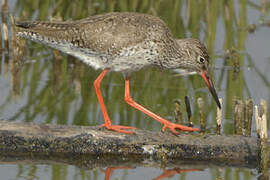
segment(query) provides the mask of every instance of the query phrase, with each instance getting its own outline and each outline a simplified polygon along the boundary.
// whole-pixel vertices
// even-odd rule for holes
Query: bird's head
[[[215,89],[212,81],[209,75],[208,69],[209,61],[209,56],[206,48],[200,41],[196,39],[189,38],[187,39],[181,39],[177,40],[181,54],[182,58],[181,67],[189,71],[194,71],[202,76],[212,95],[217,104],[218,107],[221,108],[221,106]]]

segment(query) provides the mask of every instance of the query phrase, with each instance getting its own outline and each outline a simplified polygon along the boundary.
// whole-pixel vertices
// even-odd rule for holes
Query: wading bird
[[[122,133],[132,134],[133,132],[126,129],[136,129],[133,127],[116,125],[112,125],[104,103],[100,89],[101,82],[105,75],[110,71],[123,72],[125,79],[125,100],[128,104],[141,111],[163,124],[163,131],[168,127],[173,133],[177,134],[176,128],[183,131],[198,131],[198,129],[185,126],[173,123],[155,114],[144,107],[136,103],[130,96],[130,77],[132,73],[146,67],[155,66],[164,69],[174,69],[179,68],[196,72],[202,76],[215,100],[220,109],[220,104],[219,100],[208,72],[209,57],[205,46],[196,39],[174,39],[168,27],[160,18],[153,16],[144,14],[123,12],[125,13],[116,12],[107,14],[92,16],[81,20],[61,22],[17,22],[15,26],[19,27],[17,35],[52,47],[70,55],[74,56],[95,69],[102,69],[103,71],[97,78],[94,83],[96,94],[101,107],[105,122],[102,126],[108,129]]]

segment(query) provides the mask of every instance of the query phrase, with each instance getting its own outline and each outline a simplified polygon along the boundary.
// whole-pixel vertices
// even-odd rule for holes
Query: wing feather
[[[133,46],[142,42],[151,40],[151,38],[155,38],[156,41],[162,38],[162,34],[169,32],[164,22],[157,17],[143,14],[133,13],[111,13],[102,15],[92,16],[81,20],[61,22],[18,22],[16,25],[20,28],[20,32],[27,32],[30,37],[32,33],[57,41],[65,41],[81,48],[86,48],[98,53],[110,55],[120,52],[123,47]],[[156,27],[155,31],[152,30]]]

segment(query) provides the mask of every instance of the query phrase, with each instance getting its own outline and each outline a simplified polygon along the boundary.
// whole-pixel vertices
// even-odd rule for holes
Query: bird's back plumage
[[[109,13],[109,14],[93,16],[80,20],[75,21],[57,22],[19,22],[16,24],[19,28],[18,36],[21,36],[50,46],[77,57],[95,68],[110,68],[116,71],[130,71],[137,70],[145,66],[157,64],[163,49],[159,47],[166,45],[164,41],[173,39],[171,34],[165,23],[159,18],[154,16],[136,13]],[[130,68],[131,64],[135,64],[131,70]]]

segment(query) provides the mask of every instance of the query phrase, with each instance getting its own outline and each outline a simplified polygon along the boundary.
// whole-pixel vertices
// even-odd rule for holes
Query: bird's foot
[[[178,124],[172,123],[168,121],[163,123],[164,125],[162,129],[163,132],[164,130],[165,132],[166,128],[169,128],[171,132],[175,134],[180,134],[175,130],[177,129],[183,131],[199,131],[199,129],[198,128],[194,128]]]
[[[105,127],[109,130],[110,130],[122,133],[128,134],[132,134],[135,132],[124,130],[122,129],[137,129],[134,127],[127,126],[113,125],[109,125],[103,124],[99,127]]]

